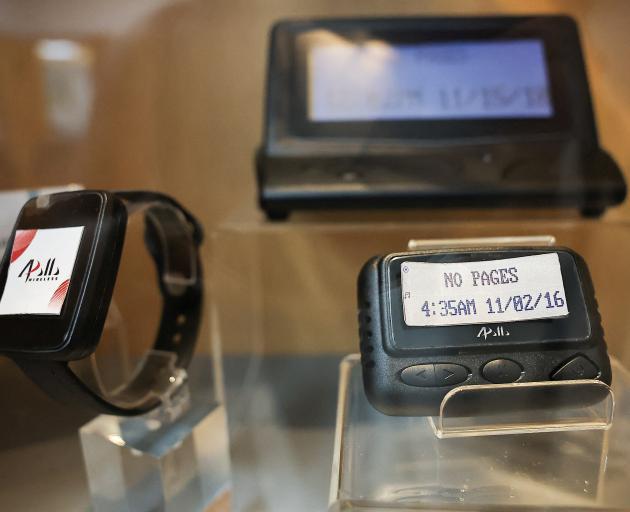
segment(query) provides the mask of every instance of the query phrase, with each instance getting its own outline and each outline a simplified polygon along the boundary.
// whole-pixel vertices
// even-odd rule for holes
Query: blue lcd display
[[[376,40],[360,44],[349,42],[340,37],[332,41],[310,47],[308,55],[308,117],[311,122],[333,122],[411,120],[435,120],[525,118],[550,118],[554,114],[551,99],[544,44],[538,39],[426,43],[398,45]]]

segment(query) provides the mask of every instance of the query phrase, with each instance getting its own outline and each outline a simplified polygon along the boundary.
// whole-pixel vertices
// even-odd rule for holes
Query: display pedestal
[[[615,418],[613,422],[613,396],[607,386],[590,381],[567,381],[564,396],[573,398],[570,406],[555,414],[527,411],[518,417],[515,411],[503,416],[490,404],[487,410],[475,417],[462,417],[455,413],[456,401],[469,402],[465,393],[478,392],[492,394],[492,390],[477,391],[469,389],[456,390],[442,403],[442,417],[388,417],[372,407],[364,394],[359,355],[350,355],[343,360],[340,370],[340,384],[330,502],[330,511],[449,510],[477,510],[495,506],[517,511],[520,507],[543,510],[584,508],[602,510],[625,507],[630,501],[630,468],[627,463],[630,453],[630,375],[616,360],[612,361]],[[531,383],[513,393],[538,392],[537,388],[549,384]],[[514,385],[500,385],[498,390],[519,389]],[[580,395],[584,401],[582,408],[575,399]]]
[[[173,386],[165,386],[162,406],[143,416],[126,418],[101,414],[80,429],[80,437],[88,478],[93,510],[97,512],[167,512],[228,511],[230,496],[230,472],[227,421],[224,407],[214,399],[215,393],[199,383],[188,383],[186,373],[180,369],[164,379]]]

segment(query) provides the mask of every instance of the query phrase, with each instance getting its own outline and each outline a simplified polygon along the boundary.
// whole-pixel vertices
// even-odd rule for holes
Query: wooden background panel
[[[261,137],[262,107],[268,31],[273,22],[285,17],[513,13],[569,13],[577,19],[581,27],[603,145],[610,149],[624,169],[630,169],[630,149],[625,142],[630,135],[630,124],[626,121],[630,107],[629,68],[625,64],[630,57],[627,29],[630,18],[630,4],[622,0],[578,1],[545,0],[407,1],[396,0],[218,1],[145,2],[141,17],[134,2],[113,2],[105,12],[101,3],[87,2],[82,9],[76,1],[42,2],[30,27],[18,6],[0,24],[0,49],[2,76],[0,83],[0,163],[3,168],[0,185],[6,187],[79,181],[89,186],[126,187],[146,186],[170,191],[191,206],[209,226],[215,224],[238,208],[249,217],[256,216],[253,156]],[[33,57],[32,46],[38,38],[66,36],[82,42],[93,49],[95,98],[91,126],[82,138],[67,142],[51,133],[43,118],[43,91],[41,71]],[[611,217],[627,216],[630,210],[625,206],[611,213]],[[108,14],[106,21],[93,20],[104,12]],[[14,17],[16,29],[10,29]]]
[[[366,0],[253,1],[243,0],[159,2],[112,2],[107,10],[100,2],[80,3],[69,0],[58,2],[26,3],[6,11],[0,26],[0,127],[0,163],[3,169],[0,182],[2,188],[79,181],[89,186],[126,187],[145,186],[169,190],[190,205],[208,225],[215,224],[239,206],[249,216],[256,216],[253,154],[260,140],[264,78],[268,29],[274,21],[285,17],[564,12],[573,15],[581,25],[602,140],[626,170],[630,167],[630,150],[625,142],[630,134],[630,125],[626,120],[630,104],[627,61],[630,56],[626,27],[630,17],[629,4],[621,0],[585,1],[538,0],[525,2],[512,0],[440,1]],[[52,133],[43,116],[44,100],[41,66],[34,58],[33,45],[41,37],[68,37],[86,44],[95,53],[94,74],[95,99],[90,127],[82,138],[68,141]],[[627,215],[625,206],[611,216]]]
[[[629,10],[623,2],[497,1],[456,2],[344,1],[338,2],[315,0],[304,2],[277,0],[270,2],[186,2],[162,11],[147,21],[143,31],[135,35],[133,43],[125,41],[123,45],[143,44],[154,48],[153,57],[159,60],[153,80],[145,84],[156,89],[156,148],[141,144],[134,145],[137,152],[158,153],[159,184],[185,198],[200,211],[207,224],[215,223],[239,205],[251,216],[256,215],[253,169],[253,154],[260,141],[267,34],[273,21],[284,17],[413,14],[439,14],[570,12],[582,26],[586,55],[595,94],[595,105],[604,145],[610,149],[625,169],[630,168],[630,151],[624,142],[630,134],[624,113],[630,108],[624,58],[630,56],[621,41],[627,38],[622,20],[627,19]],[[96,137],[90,142],[101,149],[106,142]],[[628,211],[625,207],[612,216],[625,215]],[[139,102],[148,91],[137,91]],[[141,81],[142,77],[134,75],[128,79]]]

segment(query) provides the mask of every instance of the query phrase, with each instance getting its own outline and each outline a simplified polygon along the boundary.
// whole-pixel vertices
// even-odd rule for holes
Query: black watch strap
[[[145,243],[156,264],[163,303],[160,324],[152,350],[171,353],[176,356],[175,367],[186,369],[193,355],[201,319],[203,296],[202,274],[198,248],[203,238],[203,233],[196,219],[172,198],[156,192],[121,191],[114,193],[126,203],[129,211],[139,207],[143,208],[145,219]],[[16,358],[15,361],[30,378],[51,396],[63,402],[84,406],[101,413],[127,416],[145,413],[157,406],[161,402],[159,393],[152,391],[159,388],[167,368],[160,365],[160,359],[148,357],[128,382],[113,393],[102,394],[88,385],[74,373],[67,362],[36,359]]]

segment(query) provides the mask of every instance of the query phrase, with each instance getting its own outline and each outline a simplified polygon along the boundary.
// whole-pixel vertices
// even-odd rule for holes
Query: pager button
[[[435,387],[435,373],[434,364],[419,364],[421,365],[416,365],[405,368],[401,373],[401,380],[407,385],[419,387]]]
[[[592,379],[599,377],[599,369],[590,360],[583,356],[579,355],[565,362],[551,375],[551,380],[569,380]]]
[[[440,364],[435,364],[435,378],[436,386],[450,386],[462,383],[468,379],[469,375],[468,369],[462,365],[450,363],[442,363]]]
[[[495,359],[485,364],[482,370],[482,374],[485,379],[493,383],[511,383],[520,379],[523,371],[522,367],[517,363],[508,359]]]

